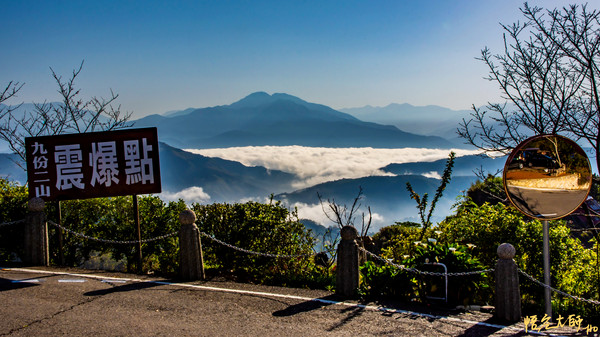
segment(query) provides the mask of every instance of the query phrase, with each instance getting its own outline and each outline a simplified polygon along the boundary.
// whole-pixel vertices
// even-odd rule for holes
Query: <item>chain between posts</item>
[[[294,255],[278,254],[274,254],[258,252],[253,251],[242,248],[229,244],[201,231],[200,230],[200,234],[222,245],[235,250],[249,254],[268,257],[275,258],[292,258],[305,257],[315,255],[313,254],[300,254]]]
[[[424,271],[414,268],[410,268],[394,263],[359,246],[359,250],[376,259],[402,270],[423,275],[434,276],[466,276],[494,272],[494,269],[490,269],[475,271],[463,272],[443,273]],[[249,254],[277,258],[293,258],[310,256],[314,254],[300,254],[294,255],[278,254],[274,254],[258,252],[253,251],[234,246],[218,239],[210,235],[200,231],[200,234],[226,247]],[[72,230],[64,227],[52,221],[47,221],[52,225],[76,236],[86,239],[105,243],[118,244],[137,244],[138,240],[111,240],[92,237]],[[575,300],[581,301],[596,305],[600,305],[600,301],[582,298],[562,291],[545,284],[539,281],[519,268],[518,271],[528,279],[537,284],[552,291]],[[147,243],[175,236],[179,232],[173,232],[164,235],[149,239],[141,240],[142,243]],[[0,227],[13,225],[26,222],[23,219],[10,222],[0,223]]]
[[[200,234],[222,245],[245,253],[275,258],[294,258],[311,256],[315,254],[298,254],[294,255],[280,254],[274,254],[257,252],[238,247],[231,245],[201,231]],[[69,233],[82,238],[104,243],[117,244],[135,244],[139,242],[136,240],[113,240],[98,238],[79,233],[58,224],[50,220],[49,219],[48,223]],[[178,232],[174,232],[167,234],[152,238],[139,241],[142,243],[147,243],[167,238],[178,235]],[[0,226],[16,224],[22,222],[26,220],[21,220],[2,224]]]
[[[415,268],[408,268],[404,266],[396,264],[369,251],[361,247],[359,247],[360,250],[368,255],[377,259],[385,263],[393,266],[399,269],[423,275],[436,276],[464,276],[485,273],[490,272],[494,272],[494,269],[490,269],[484,270],[467,272],[447,273],[448,274],[424,271],[419,270]],[[541,282],[536,279],[519,268],[518,269],[519,273],[520,273],[533,282],[541,286],[557,293],[575,300],[581,301],[596,305],[600,305],[600,301],[586,299],[566,293],[566,292],[556,289]]]
[[[25,219],[23,219],[21,220],[12,221],[10,222],[0,223],[0,227],[8,226],[17,224],[22,223],[26,222],[25,221]]]
[[[82,238],[95,241],[104,243],[117,244],[137,244],[138,242],[145,243],[156,241],[178,235],[178,232],[174,232],[149,239],[141,240],[142,241],[134,240],[111,240],[92,237],[81,233],[76,232],[70,229],[64,227],[52,221],[48,221],[48,223],[69,233]]]
[[[575,300],[581,301],[596,305],[600,305],[600,301],[593,300],[589,299],[585,299],[580,297],[569,294],[560,290],[554,288],[544,283],[537,280],[532,276],[528,274],[519,268],[518,269],[519,273],[520,273],[533,282],[541,286],[557,293]]]
[[[475,271],[463,272],[443,273],[424,271],[414,268],[410,268],[394,263],[359,246],[359,250],[376,259],[402,270],[423,275],[434,276],[467,276],[486,273],[490,272],[494,272],[494,269],[490,269]],[[293,258],[310,256],[314,254],[296,254],[298,255],[274,254],[257,252],[234,246],[218,239],[210,235],[200,231],[200,234],[222,245],[238,251],[250,254],[275,258]],[[600,305],[600,301],[582,298],[562,291],[545,284],[539,281],[519,268],[518,271],[528,279],[537,284],[552,291],[575,300],[581,301],[596,305]],[[92,237],[72,230],[64,227],[50,220],[50,224],[74,235],[86,239],[105,243],[118,244],[137,244],[138,240],[111,240]],[[164,235],[149,239],[141,240],[142,243],[147,243],[175,236],[179,232],[173,232]],[[13,225],[26,222],[23,219],[10,222],[0,223],[0,227]]]
[[[434,276],[467,276],[481,274],[490,272],[494,272],[494,269],[489,269],[476,271],[460,272],[445,273],[433,272],[419,270],[415,268],[409,268],[402,265],[398,265],[363,248],[359,246],[359,250],[360,250],[368,255],[377,259],[385,263],[395,267],[402,270],[423,275]]]

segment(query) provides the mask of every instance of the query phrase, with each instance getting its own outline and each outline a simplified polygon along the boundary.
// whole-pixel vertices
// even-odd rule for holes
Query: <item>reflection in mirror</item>
[[[505,165],[503,179],[505,188],[508,196],[513,205],[526,215],[539,219],[545,220],[561,218],[576,210],[586,198],[591,187],[592,174],[588,158],[584,151],[573,141],[562,136],[554,135],[542,135],[527,139],[516,147],[509,156]]]

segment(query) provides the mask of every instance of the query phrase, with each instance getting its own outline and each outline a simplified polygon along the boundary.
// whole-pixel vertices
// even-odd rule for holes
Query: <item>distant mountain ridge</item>
[[[372,212],[382,216],[391,224],[395,221],[415,221],[419,222],[416,202],[410,198],[410,194],[406,189],[406,182],[410,182],[416,192],[421,195],[427,193],[432,197],[440,184],[440,180],[419,175],[400,175],[396,176],[373,176],[354,179],[342,179],[323,183],[289,193],[282,193],[275,196],[276,200],[280,200],[291,207],[296,203],[311,205],[319,205],[317,193],[321,195],[323,200],[334,199],[337,204],[351,206],[360,188],[363,188],[363,195],[361,212],[367,212],[367,206],[371,207]],[[452,178],[436,208],[435,219],[440,220],[451,213],[451,208],[455,204],[457,196],[462,194],[475,180],[475,176],[458,176]],[[359,224],[361,214],[357,214]]]
[[[146,127],[157,126],[160,140],[178,148],[216,148],[220,147],[273,145],[277,146],[292,145],[331,147],[370,147],[387,148],[410,147],[451,148],[452,144],[438,136],[423,136],[402,131],[393,126],[362,121],[348,114],[333,109],[324,105],[307,102],[297,97],[282,93],[272,95],[262,92],[256,92],[230,105],[202,108],[180,114],[174,113],[169,117],[153,115],[136,120],[135,127]]]
[[[17,154],[0,153],[0,178],[8,179],[9,180],[18,182],[24,185],[27,179],[26,171],[25,171],[15,163],[20,162],[20,158]]]
[[[263,167],[249,167],[235,161],[231,161],[218,158],[213,158],[187,152],[170,146],[164,143],[160,143],[159,152],[161,167],[161,178],[163,186],[163,191],[176,192],[193,186],[202,187],[214,202],[229,202],[248,198],[265,197],[291,188],[291,184],[297,179],[296,175],[276,170],[269,170]]]
[[[367,106],[355,108],[345,108],[339,110],[362,120],[377,123],[392,125],[404,130],[410,130],[415,133],[425,135],[437,135],[458,144],[464,143],[458,136],[456,131],[463,118],[467,120],[470,119],[471,110],[454,110],[447,108],[433,105],[423,106],[415,106],[406,103],[402,104],[393,103],[383,107],[379,107]]]
[[[486,174],[495,174],[499,171],[503,170],[506,159],[506,157],[494,158],[478,155],[468,155],[455,158],[454,165],[452,171],[452,177],[463,176],[467,176],[474,177],[479,170]],[[382,171],[399,175],[421,175],[433,172],[442,175],[446,165],[447,159],[443,159],[430,162],[414,162],[398,164],[394,163],[381,168]]]

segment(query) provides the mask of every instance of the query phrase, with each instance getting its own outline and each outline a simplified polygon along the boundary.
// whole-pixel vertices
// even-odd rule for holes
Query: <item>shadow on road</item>
[[[86,296],[101,296],[113,293],[124,292],[147,289],[162,285],[164,285],[156,282],[140,282],[132,283],[116,286],[109,282],[105,282],[108,284],[113,285],[113,287],[105,289],[90,291],[83,294]]]
[[[488,319],[470,327],[461,334],[456,337],[479,336],[489,336],[494,334],[503,329],[505,327],[495,327],[490,325],[502,324],[492,317]],[[514,334],[509,334],[505,329],[503,336],[515,336],[513,337],[522,336],[531,336],[524,331],[514,331]]]
[[[18,280],[14,280],[10,279],[0,278],[0,291],[6,291],[10,290],[26,288],[40,285],[40,283],[34,281],[51,277],[54,275],[49,275],[45,276],[24,279]]]
[[[328,296],[313,300],[304,302],[298,304],[292,305],[283,310],[275,311],[272,315],[276,317],[282,317],[295,315],[301,313],[312,311],[318,309],[334,304],[339,298],[334,295],[330,295]]]
[[[293,305],[290,306],[285,309],[274,312],[272,315],[276,317],[282,317],[291,316],[323,308],[338,303],[342,299],[338,296],[332,295],[327,296]],[[338,329],[362,314],[365,310],[364,307],[352,306],[343,309],[342,312],[348,315],[346,317],[326,330],[330,332],[334,331]]]
[[[345,309],[342,311],[348,315],[346,317],[336,324],[327,329],[327,331],[332,332],[340,328],[351,321],[355,318],[361,315],[364,311],[364,307],[349,307]]]

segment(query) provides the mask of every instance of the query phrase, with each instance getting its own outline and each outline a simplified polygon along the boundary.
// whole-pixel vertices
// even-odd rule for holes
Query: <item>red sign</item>
[[[40,197],[46,200],[61,200],[155,193],[161,193],[158,139],[156,128],[144,128],[142,129],[127,129],[114,131],[35,137],[30,137],[25,139],[29,196]]]

